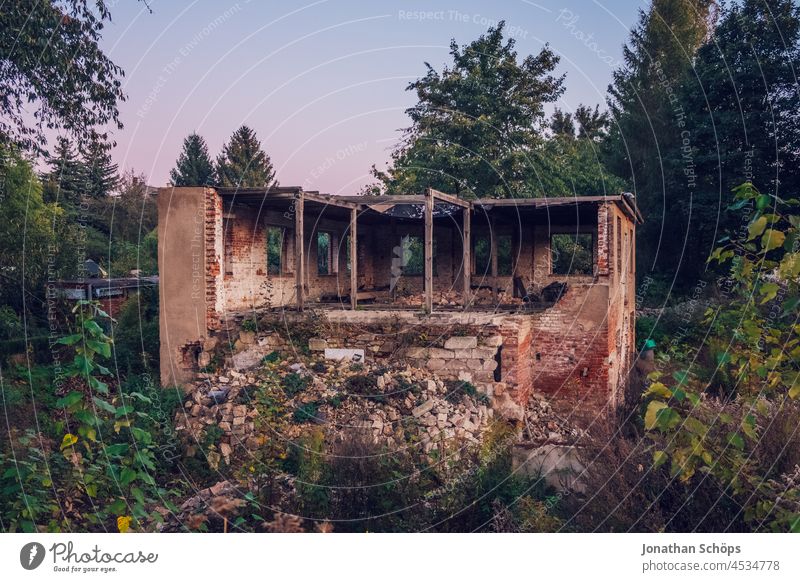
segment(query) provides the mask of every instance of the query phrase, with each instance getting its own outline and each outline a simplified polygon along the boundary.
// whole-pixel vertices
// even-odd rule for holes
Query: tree
[[[631,32],[629,41],[623,50],[623,66],[615,72],[609,89],[608,102],[612,121],[605,149],[605,160],[610,171],[627,180],[647,220],[638,231],[637,258],[640,264],[638,272],[647,273],[654,268],[663,272],[675,272],[674,257],[680,257],[683,235],[688,227],[682,213],[677,216],[670,214],[664,201],[677,194],[668,187],[663,152],[680,150],[681,143],[680,111],[675,109],[675,95],[690,78],[692,63],[696,52],[708,35],[713,23],[713,0],[654,0],[649,10],[640,12],[639,23]],[[664,236],[667,229],[662,220],[670,218],[669,236]]]
[[[765,195],[780,197],[795,196],[800,188],[800,98],[796,76],[800,66],[800,8],[790,0],[746,0],[729,6],[724,12],[712,37],[698,50],[694,67],[695,79],[684,85],[679,99],[686,116],[682,145],[666,152],[673,194],[667,202],[668,211],[674,215],[682,208],[692,210],[686,217],[689,223],[686,250],[688,271],[695,278],[705,270],[705,262],[722,233],[735,227],[738,218],[723,211],[731,203],[733,187],[745,181],[758,181]]]
[[[556,108],[554,112],[550,123],[550,127],[554,134],[572,137],[575,137],[575,127],[572,114],[565,112],[560,109]]]
[[[44,284],[50,259],[56,260],[56,256],[50,256],[51,243],[55,241],[54,222],[60,220],[62,212],[55,204],[46,204],[42,197],[42,186],[32,168],[31,163],[16,150],[0,146],[0,224],[0,247],[3,251],[0,255],[0,305],[10,305],[20,315],[26,302],[30,310],[34,306],[31,297],[44,297]],[[52,264],[54,271],[59,265]]]
[[[554,102],[563,92],[563,76],[552,75],[559,59],[547,45],[535,56],[530,55],[518,62],[513,39],[504,40],[504,26],[502,22],[475,41],[463,47],[452,41],[449,49],[453,63],[439,72],[426,62],[427,74],[407,87],[417,93],[418,103],[407,111],[413,124],[405,131],[403,143],[392,155],[392,167],[385,172],[372,169],[383,189],[390,193],[418,192],[431,187],[465,197],[488,196],[508,197],[527,196],[527,183],[534,170],[531,153],[543,140],[545,104]]]
[[[607,112],[600,112],[599,105],[595,105],[594,109],[581,103],[575,111],[575,119],[577,123],[579,132],[578,133],[578,138],[585,138],[597,141],[601,140],[607,134],[609,123],[609,117]]]
[[[247,126],[243,126],[236,130],[227,144],[223,146],[222,153],[218,156],[216,166],[217,179],[220,186],[226,187],[249,188],[268,188],[274,184],[275,173],[269,156],[263,151],[254,131]]]
[[[47,202],[55,202],[59,204],[72,215],[76,214],[80,201],[80,197],[87,192],[87,175],[86,168],[79,158],[71,142],[65,137],[58,137],[53,154],[48,156],[50,171],[43,176],[45,183],[45,191],[44,195]]]
[[[109,152],[110,145],[98,139],[90,142],[81,154],[86,176],[86,185],[85,190],[87,195],[96,199],[106,197],[114,191],[119,183],[118,165],[113,162]]]
[[[62,130],[78,141],[89,141],[98,135],[95,128],[108,124],[121,129],[117,107],[117,102],[124,99],[120,78],[124,73],[100,49],[98,45],[104,22],[111,19],[108,7],[103,0],[21,0],[0,5],[0,89],[0,142],[17,144],[25,150],[42,151],[46,142],[44,130]],[[31,112],[35,123],[29,121]]]
[[[212,161],[208,153],[208,149],[205,140],[194,132],[185,138],[182,150],[176,162],[175,168],[171,170],[170,176],[173,186],[202,186],[214,184],[214,170]]]

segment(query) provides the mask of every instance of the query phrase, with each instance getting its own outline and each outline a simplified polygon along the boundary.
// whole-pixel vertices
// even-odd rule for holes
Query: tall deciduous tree
[[[86,141],[95,137],[97,128],[109,123],[121,129],[116,103],[124,98],[120,79],[124,73],[100,49],[98,45],[104,22],[111,19],[107,4],[102,0],[19,0],[12,3],[0,3],[0,86],[0,141],[17,144],[27,150],[42,151],[46,142],[44,129],[63,130],[77,140]],[[28,115],[32,112],[35,123],[30,123]]]
[[[409,85],[408,90],[416,91],[418,103],[407,111],[413,124],[405,132],[403,145],[392,154],[392,166],[387,172],[373,171],[385,190],[391,193],[419,192],[430,187],[467,197],[484,196],[512,197],[529,195],[528,182],[534,170],[531,152],[542,143],[545,124],[544,105],[555,101],[563,93],[563,77],[554,74],[559,59],[547,45],[537,55],[518,60],[513,39],[504,39],[502,22],[475,41],[463,47],[452,41],[449,49],[453,63],[439,72],[426,62],[427,74]]]
[[[275,173],[269,156],[263,151],[254,131],[249,126],[244,125],[235,131],[228,143],[223,146],[222,153],[218,156],[216,165],[217,181],[221,187],[246,187],[265,188],[274,184]]]
[[[54,263],[59,256],[51,256],[52,243],[56,240],[54,225],[60,224],[63,211],[54,204],[46,204],[42,197],[42,185],[32,168],[31,163],[16,150],[0,145],[0,174],[3,178],[0,182],[0,222],[3,226],[0,231],[0,305],[11,305],[17,313],[22,313],[25,303],[29,308],[34,307],[31,297],[42,297],[49,262],[53,260],[53,271],[58,265]]]
[[[550,123],[550,127],[554,135],[560,135],[572,137],[575,137],[575,126],[572,114],[556,108],[552,116]]]
[[[674,269],[673,257],[680,256],[680,246],[687,228],[686,222],[668,214],[666,200],[679,194],[668,189],[664,153],[681,147],[681,111],[676,105],[676,96],[690,79],[692,63],[696,52],[706,38],[713,23],[713,0],[654,0],[648,11],[641,11],[638,25],[631,32],[629,41],[623,50],[623,66],[615,72],[608,99],[612,120],[607,146],[607,162],[610,170],[628,181],[646,218],[646,222],[638,231],[637,259],[640,263],[640,272],[649,272],[657,261],[667,261],[655,266],[663,271]],[[669,217],[670,225],[664,222]]]
[[[209,155],[207,145],[203,137],[193,132],[183,140],[183,148],[176,162],[176,166],[170,171],[171,183],[175,186],[199,186],[210,185],[214,183],[214,169],[212,161]]]

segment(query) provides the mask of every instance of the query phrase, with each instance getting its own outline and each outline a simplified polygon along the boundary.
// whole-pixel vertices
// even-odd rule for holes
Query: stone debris
[[[495,417],[511,422],[522,429],[521,440],[546,440],[550,442],[567,442],[578,434],[555,415],[541,395],[534,395],[526,408],[515,401],[504,382],[472,382],[474,374],[463,370],[458,377],[462,383],[468,383],[469,391],[457,380],[441,380],[428,366],[416,367],[406,362],[380,365],[372,361],[328,360],[316,349],[303,361],[280,359],[260,364],[258,368],[245,373],[229,370],[217,375],[201,373],[197,381],[189,387],[184,405],[176,414],[176,428],[190,454],[195,454],[212,426],[219,430],[219,436],[213,447],[214,458],[229,466],[239,452],[256,450],[273,437],[268,428],[258,428],[257,392],[264,381],[281,382],[290,374],[299,376],[304,384],[299,390],[284,391],[287,428],[283,438],[296,439],[312,426],[321,426],[328,436],[335,438],[350,430],[364,431],[377,444],[415,449],[428,456],[443,442],[454,439],[478,444],[483,432]],[[426,353],[436,350],[453,354],[468,352],[491,361],[499,339],[470,336],[452,336],[444,344],[446,348],[426,348]]]

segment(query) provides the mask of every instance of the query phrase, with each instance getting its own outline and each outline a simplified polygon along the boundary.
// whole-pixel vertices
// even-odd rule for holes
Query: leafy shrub
[[[294,372],[292,372],[285,375],[282,380],[282,384],[286,395],[290,398],[298,394],[306,389],[309,383],[309,378]]]
[[[348,393],[363,396],[374,396],[377,391],[377,383],[375,377],[371,375],[366,375],[360,374],[348,377],[345,383],[345,388]]]
[[[318,408],[319,404],[316,402],[309,402],[300,405],[295,410],[293,415],[294,422],[303,423],[312,421],[318,417]]]
[[[159,303],[158,290],[154,288],[142,288],[140,292],[126,301],[122,306],[117,322],[113,325],[114,353],[118,367],[126,375],[157,371],[159,367],[159,359],[158,350],[153,348],[159,344]]]
[[[265,365],[268,364],[278,362],[281,358],[281,354],[277,351],[273,351],[268,354],[262,358],[261,363]]]
[[[246,319],[242,322],[241,326],[241,330],[247,332],[258,332],[258,321],[254,318],[249,318],[251,319]]]

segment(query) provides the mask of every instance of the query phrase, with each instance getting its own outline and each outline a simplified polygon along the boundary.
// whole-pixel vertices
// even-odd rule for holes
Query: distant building
[[[114,278],[106,279],[91,275],[85,279],[56,281],[52,284],[55,290],[56,295],[74,301],[91,299],[100,301],[103,308],[112,318],[117,316],[123,303],[132,296],[138,293],[141,288],[157,287],[159,276]]]

